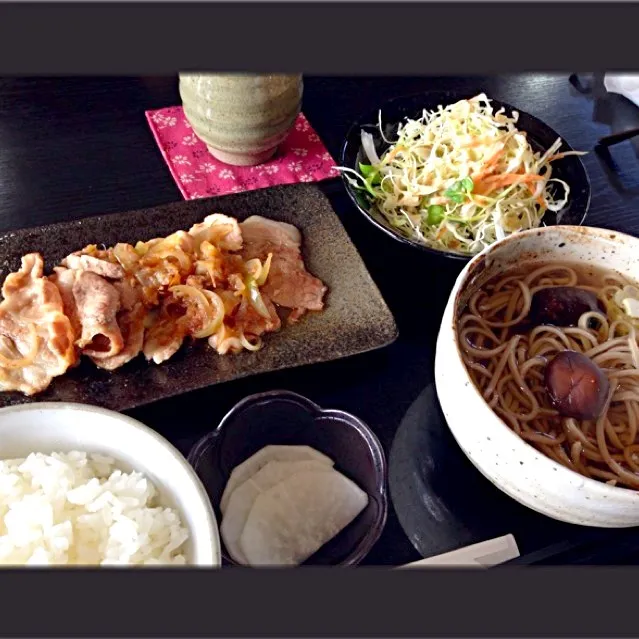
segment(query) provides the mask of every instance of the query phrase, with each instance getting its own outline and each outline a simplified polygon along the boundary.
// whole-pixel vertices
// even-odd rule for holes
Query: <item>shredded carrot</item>
[[[535,198],[535,200],[540,207],[545,208],[547,207],[546,202],[543,196],[544,195],[540,195]],[[528,183],[527,187],[531,194],[532,195],[534,195],[535,189],[533,185]]]
[[[518,183],[529,184],[529,183],[539,181],[544,179],[542,176],[534,174],[526,174],[511,173],[507,174],[490,176],[485,177],[481,182],[475,184],[473,191],[479,194],[483,194],[488,193],[498,188]]]
[[[473,181],[474,183],[479,182],[485,177],[493,173],[499,160],[504,153],[505,149],[505,146],[496,151],[487,161],[482,170],[478,173],[472,176]]]
[[[543,180],[543,176],[536,174],[514,173],[506,173],[501,175],[489,176],[484,179],[484,182],[495,183],[506,185],[518,182],[528,183]]]

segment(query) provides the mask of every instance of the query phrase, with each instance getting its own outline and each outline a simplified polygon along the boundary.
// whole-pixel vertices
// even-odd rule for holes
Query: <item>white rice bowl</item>
[[[219,538],[212,507],[198,478],[179,452],[155,432],[131,418],[103,409],[76,404],[51,403],[27,405],[0,409],[0,566],[85,565],[143,566],[220,565]]]
[[[184,546],[189,534],[176,511],[159,505],[158,492],[153,484],[139,472],[124,473],[118,469],[113,458],[73,451],[67,454],[52,454],[32,453],[27,458],[0,461],[0,565],[86,565],[185,564]]]

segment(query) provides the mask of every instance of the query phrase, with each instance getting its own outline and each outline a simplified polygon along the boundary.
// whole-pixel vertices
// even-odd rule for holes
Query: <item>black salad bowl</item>
[[[383,139],[395,141],[399,124],[406,120],[419,118],[424,110],[433,111],[440,105],[445,106],[474,96],[458,92],[430,91],[395,98],[363,114],[350,128],[343,145],[340,161],[342,166],[359,172],[359,164],[370,164],[361,144],[361,132],[366,131],[372,135],[377,153],[380,157],[391,145]],[[553,162],[553,176],[566,182],[570,188],[569,200],[565,208],[558,214],[547,211],[542,221],[545,226],[558,224],[583,225],[590,204],[591,188],[586,169],[580,157],[572,155]],[[342,177],[348,195],[361,214],[380,230],[402,244],[440,257],[467,262],[471,256],[436,249],[400,234],[375,210],[367,193],[353,187],[343,172]],[[549,126],[534,116],[504,102],[491,99],[495,111],[503,107],[509,116],[514,110],[519,113],[517,128],[526,132],[529,141],[535,151],[544,152],[561,136]],[[564,139],[558,152],[574,151]],[[379,123],[381,119],[384,136],[380,133]]]

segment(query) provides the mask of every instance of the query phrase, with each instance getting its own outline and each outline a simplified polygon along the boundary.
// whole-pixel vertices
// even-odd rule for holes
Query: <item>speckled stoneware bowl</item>
[[[639,492],[609,485],[583,476],[546,457],[514,433],[490,408],[474,385],[462,361],[457,334],[458,315],[474,292],[493,276],[504,270],[526,262],[568,261],[615,270],[634,281],[639,281],[639,239],[612,231],[586,227],[555,226],[521,233],[496,243],[468,263],[456,281],[443,316],[436,349],[435,372],[437,393],[448,425],[457,442],[473,464],[491,481],[508,495],[534,510],[564,522],[599,527],[627,527],[639,525]]]
[[[280,143],[286,138],[300,111],[303,88],[302,75],[281,75],[179,74],[179,88],[185,114],[195,133],[207,146],[212,155],[221,161],[231,165],[244,166],[260,164],[270,159],[275,153]]]
[[[309,445],[335,461],[335,469],[347,476],[369,495],[368,506],[350,524],[306,561],[304,565],[335,565],[345,566],[358,564],[368,553],[381,534],[387,518],[386,459],[379,440],[366,424],[353,415],[339,410],[321,408],[307,398],[288,391],[278,390],[250,396],[237,404],[223,419],[216,430],[206,436],[195,445],[188,458],[204,485],[215,509],[222,521],[219,505],[225,486],[232,471],[236,466],[267,445]],[[230,564],[235,564],[226,551],[222,542],[223,559]]]

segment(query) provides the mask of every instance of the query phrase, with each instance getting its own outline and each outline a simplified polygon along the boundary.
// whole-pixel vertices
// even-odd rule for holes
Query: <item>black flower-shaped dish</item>
[[[354,416],[339,410],[323,409],[308,399],[289,391],[272,391],[247,397],[237,404],[223,419],[217,428],[198,442],[191,451],[188,458],[204,485],[218,517],[221,522],[220,501],[229,476],[236,466],[267,445],[307,445],[329,456],[335,463],[335,468],[353,481],[369,495],[368,506],[354,521],[306,561],[304,565],[356,565],[366,556],[379,537],[386,522],[388,505],[386,484],[387,472],[385,456],[379,440],[366,424]],[[226,563],[236,565],[223,546],[222,553]]]
[[[372,135],[377,154],[381,157],[390,146],[384,139],[395,141],[399,124],[407,118],[414,119],[421,117],[423,110],[432,111],[440,105],[445,106],[473,96],[456,92],[432,91],[395,98],[363,115],[351,126],[344,143],[340,162],[342,166],[359,172],[359,164],[370,164],[361,144],[361,132],[366,131]],[[548,210],[541,221],[545,226],[558,224],[583,225],[590,204],[591,188],[585,167],[579,156],[568,156],[553,163],[553,177],[563,180],[570,186],[570,196],[567,204],[559,215]],[[400,234],[375,210],[366,192],[354,188],[343,172],[342,177],[349,196],[360,212],[379,229],[401,243],[438,256],[467,261],[471,256],[436,249]],[[504,108],[509,116],[514,110],[519,113],[517,128],[526,132],[528,140],[535,151],[543,153],[561,136],[545,123],[520,109],[491,98],[494,109]],[[572,147],[562,139],[563,143],[558,152],[573,151]],[[378,125],[380,110],[382,124],[384,128],[384,138],[380,132]]]

